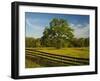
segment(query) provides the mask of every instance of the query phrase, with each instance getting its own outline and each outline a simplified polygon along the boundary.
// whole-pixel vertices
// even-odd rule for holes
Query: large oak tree
[[[42,45],[55,47],[59,49],[60,48],[64,47],[67,42],[71,40],[74,36],[73,33],[73,28],[72,30],[69,24],[66,20],[62,19],[55,18],[53,19],[52,20],[49,25],[49,27],[46,27],[43,33],[43,37],[41,38],[42,42]]]

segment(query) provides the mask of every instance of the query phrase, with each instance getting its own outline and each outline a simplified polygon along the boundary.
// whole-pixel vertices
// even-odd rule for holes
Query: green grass
[[[89,58],[89,48],[88,47],[85,47],[81,48],[64,48],[60,49],[52,48],[33,48],[34,49],[44,52],[55,54],[63,55],[68,56],[80,58]],[[32,48],[31,48],[31,49],[32,49]]]
[[[25,68],[32,68],[35,67],[33,68],[41,67],[41,66],[30,59],[26,58],[25,61]]]

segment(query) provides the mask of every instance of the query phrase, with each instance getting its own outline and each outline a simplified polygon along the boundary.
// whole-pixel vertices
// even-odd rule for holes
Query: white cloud
[[[79,38],[83,37],[84,38],[89,37],[89,24],[84,25],[80,24],[71,24],[73,23],[69,24],[72,26],[70,27],[74,29],[74,33],[75,37]]]
[[[26,19],[26,36],[30,37],[39,38],[43,35],[44,26],[43,28],[41,25],[35,24],[37,23],[29,19]]]

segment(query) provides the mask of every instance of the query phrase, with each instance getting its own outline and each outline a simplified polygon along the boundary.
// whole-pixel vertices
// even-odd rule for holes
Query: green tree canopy
[[[57,48],[59,48],[63,47],[66,42],[70,40],[74,37],[73,33],[73,29],[71,29],[69,24],[66,20],[62,19],[59,19],[55,18],[50,22],[50,26],[45,28],[45,30],[44,30],[42,39],[41,39],[44,45],[45,44],[47,46],[53,46]]]

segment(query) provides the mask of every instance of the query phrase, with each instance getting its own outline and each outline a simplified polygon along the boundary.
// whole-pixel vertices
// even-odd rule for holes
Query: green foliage
[[[89,45],[89,38],[73,38],[71,42],[72,42],[73,47],[88,47]]]
[[[68,23],[68,22],[63,19],[59,19],[55,18],[50,22],[50,27],[46,27],[43,33],[43,37],[41,38],[44,45],[49,46],[47,47],[52,46],[53,46],[59,49],[60,48],[64,47],[64,43],[65,45],[67,40],[68,42],[70,40],[74,37],[73,33],[73,29],[71,29]]]
[[[33,38],[25,38],[25,46],[28,47],[34,47],[35,45],[35,39]]]
[[[26,47],[41,47],[41,42],[39,38],[38,39],[26,37],[25,39],[25,43]]]

